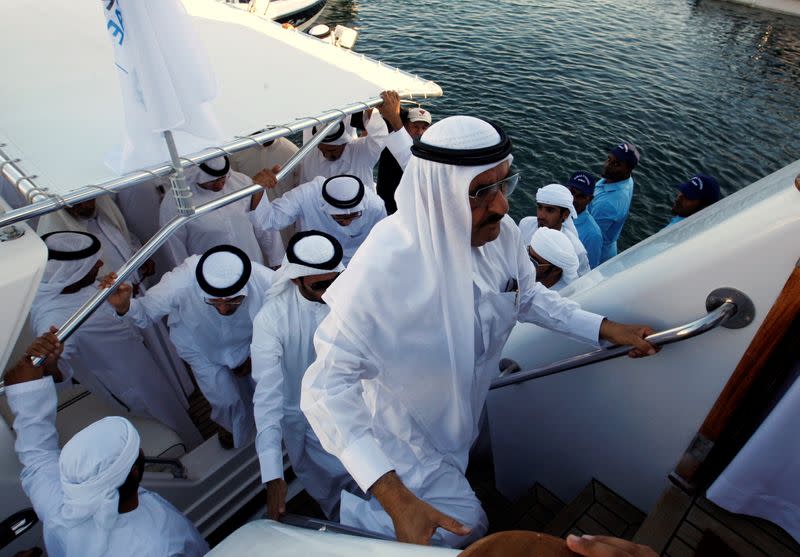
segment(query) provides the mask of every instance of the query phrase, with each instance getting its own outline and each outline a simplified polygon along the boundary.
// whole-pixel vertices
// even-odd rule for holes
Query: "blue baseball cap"
[[[701,200],[712,203],[718,201],[721,197],[720,186],[715,178],[707,175],[699,174],[694,176],[688,181],[675,186],[688,200]]]
[[[632,169],[638,165],[640,158],[639,150],[631,143],[621,143],[611,150],[611,154],[618,160],[625,162]]]
[[[593,195],[597,178],[587,171],[578,171],[571,176],[565,185],[569,188],[574,188],[581,192],[584,195]]]

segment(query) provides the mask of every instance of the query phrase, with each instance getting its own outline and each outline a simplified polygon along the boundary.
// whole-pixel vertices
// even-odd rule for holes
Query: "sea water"
[[[515,142],[515,167],[524,174],[521,185],[511,199],[511,214],[516,220],[535,211],[535,189],[552,182],[564,182],[572,172],[584,168],[598,174],[609,150],[622,139],[639,145],[643,159],[634,174],[636,189],[628,221],[619,244],[625,248],[654,233],[667,223],[676,190],[672,187],[696,173],[714,174],[721,182],[724,194],[729,194],[800,158],[800,19],[713,0],[331,0],[320,21],[356,27],[360,33],[355,50],[437,82],[446,92],[442,99],[424,102],[436,119],[455,114],[472,114],[495,120],[504,126]]]

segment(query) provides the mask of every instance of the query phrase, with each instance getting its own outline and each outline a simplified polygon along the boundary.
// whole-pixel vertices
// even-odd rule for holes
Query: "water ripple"
[[[512,200],[512,215],[518,218],[532,211],[537,187],[555,181],[563,181],[576,169],[599,171],[608,149],[621,139],[637,142],[644,156],[635,174],[637,190],[620,244],[628,246],[659,230],[669,219],[674,190],[671,186],[700,171],[718,176],[727,195],[800,157],[800,19],[707,0],[464,0],[330,0],[324,19],[357,27],[361,33],[356,50],[439,82],[447,96],[429,104],[436,118],[464,112],[488,117],[504,124],[515,142],[515,164],[524,174],[521,190]]]

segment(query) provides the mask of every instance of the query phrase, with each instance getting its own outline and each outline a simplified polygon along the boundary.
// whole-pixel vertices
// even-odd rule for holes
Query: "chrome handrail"
[[[614,346],[607,348],[602,348],[591,352],[557,361],[548,365],[499,377],[492,382],[490,389],[495,389],[564,372],[595,363],[626,355],[633,348],[630,346]],[[731,300],[725,300],[721,305],[710,311],[707,315],[687,324],[655,333],[646,337],[646,340],[655,346],[662,346],[700,335],[723,324],[737,313],[737,304]]]
[[[60,342],[67,340],[76,329],[101,305],[114,289],[118,286],[132,273],[136,270],[168,239],[175,230],[188,222],[222,207],[257,193],[263,190],[262,186],[255,184],[246,187],[198,206],[192,214],[178,215],[173,218],[149,240],[116,272],[118,278],[107,288],[99,290],[93,297],[88,300],[60,327],[56,335]],[[279,181],[291,172],[304,156],[316,147],[338,124],[338,120],[328,124],[321,132],[316,135],[294,155],[276,175]],[[41,366],[44,362],[44,358],[39,357],[33,359],[34,365]]]
[[[29,200],[30,204],[0,214],[0,228],[46,214],[85,201],[110,193],[115,193],[144,183],[156,177],[168,177],[174,170],[170,161],[133,172],[98,185],[88,185],[61,195],[53,195],[37,185],[34,180],[35,176],[28,176],[18,164],[19,161],[3,150],[0,143],[0,174],[12,184],[27,182],[33,185],[28,191],[17,190]],[[345,116],[380,105],[384,100],[379,97],[375,97],[363,102],[355,102],[340,109],[331,109],[316,117],[307,117],[245,137],[241,137],[221,145],[207,148],[196,153],[181,157],[183,167],[188,168],[224,154],[232,154],[252,147],[256,143],[265,143],[311,127],[329,123],[337,123]],[[411,96],[404,92],[403,97]]]
[[[323,532],[330,532],[372,539],[393,541],[396,539],[383,534],[355,527],[349,526],[328,520],[287,513],[281,517],[280,522],[295,527]]]

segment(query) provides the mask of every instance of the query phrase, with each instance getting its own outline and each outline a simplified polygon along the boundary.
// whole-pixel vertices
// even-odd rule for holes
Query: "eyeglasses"
[[[528,251],[529,260],[533,263],[536,273],[541,276],[546,274],[559,268],[551,263],[543,263],[534,258],[530,251],[530,247]]]
[[[212,306],[218,306],[222,305],[231,306],[241,306],[247,296],[242,295],[234,298],[204,298],[205,303]]]
[[[469,199],[482,203],[486,203],[494,198],[497,192],[502,192],[505,197],[509,197],[517,187],[521,174],[522,173],[516,173],[490,185],[484,186],[476,190],[474,194],[469,195]]]
[[[333,219],[338,222],[354,220],[361,217],[363,212],[361,211],[354,212],[345,214],[335,214],[331,215]]]

